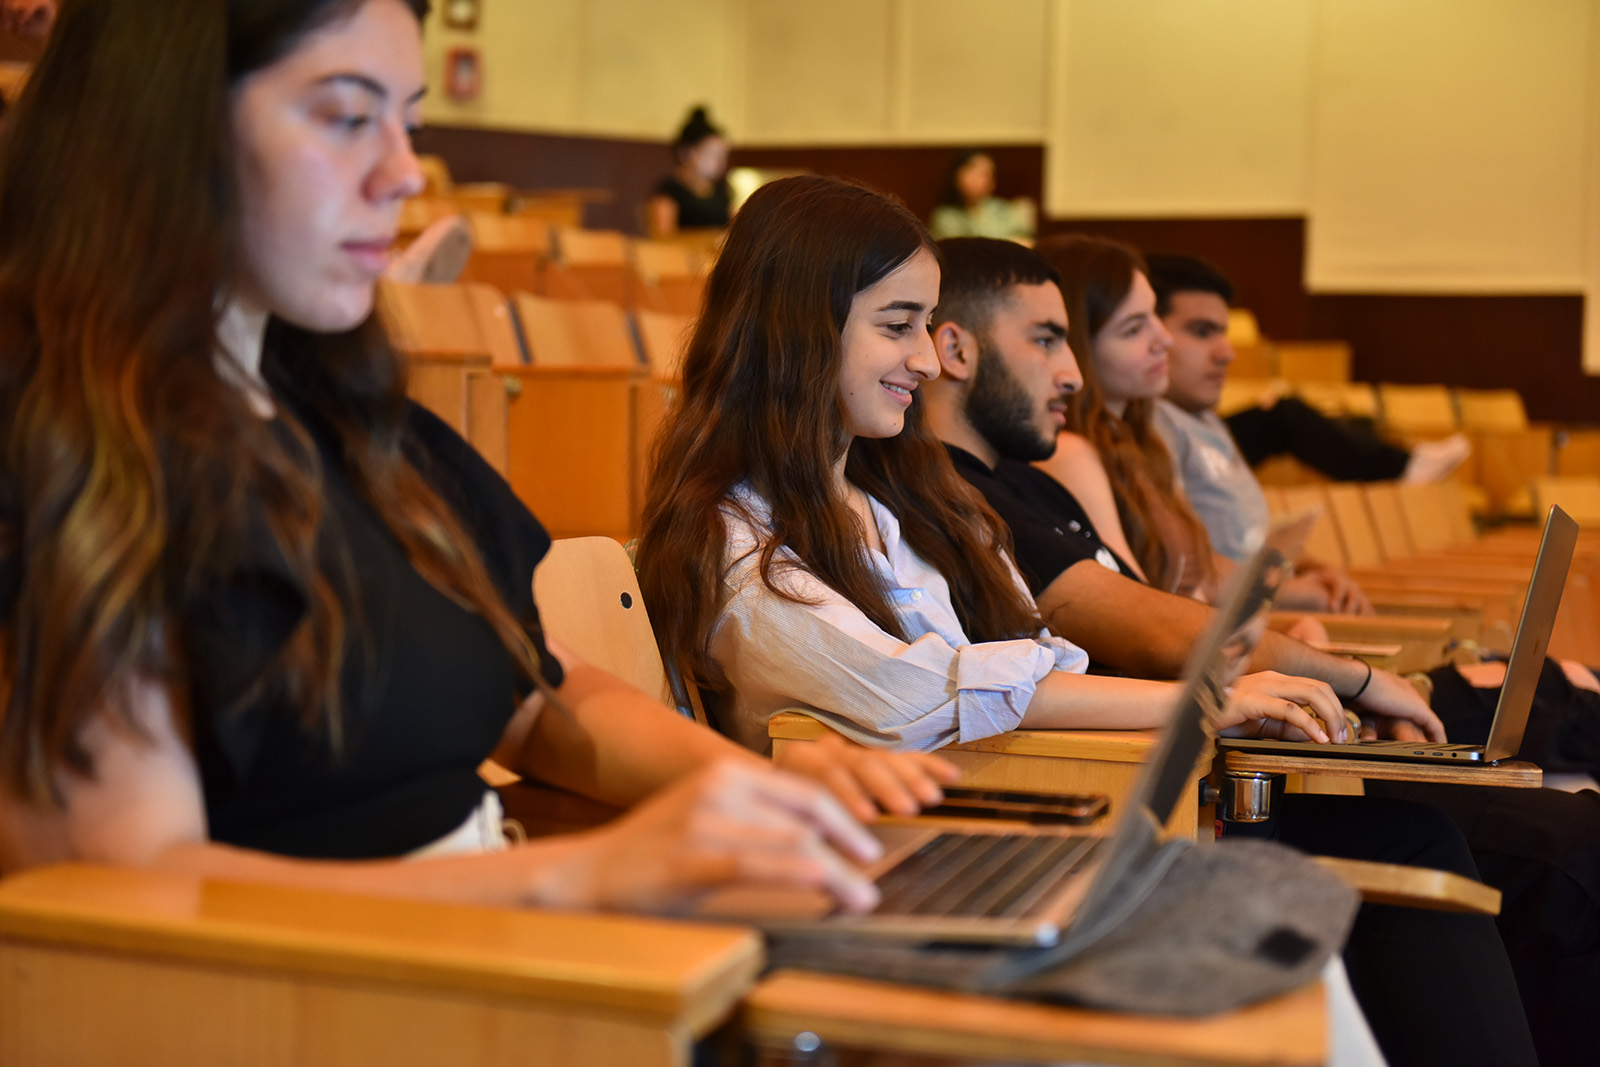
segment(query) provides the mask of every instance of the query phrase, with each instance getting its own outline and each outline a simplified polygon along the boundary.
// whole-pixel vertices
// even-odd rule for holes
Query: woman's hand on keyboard
[[[784,746],[775,760],[778,766],[822,783],[862,822],[871,822],[881,810],[895,815],[911,815],[943,801],[942,786],[952,784],[960,777],[957,767],[933,754],[891,751],[860,746],[830,733],[815,742],[794,743]]]
[[[580,907],[665,912],[686,911],[708,892],[738,884],[823,889],[847,911],[867,911],[877,903],[878,891],[858,866],[881,857],[881,845],[818,783],[754,761],[725,758],[667,788],[606,827],[577,837],[564,903]]]

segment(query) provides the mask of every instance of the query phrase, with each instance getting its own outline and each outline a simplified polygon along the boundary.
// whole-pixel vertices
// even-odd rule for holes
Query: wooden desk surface
[[[1256,1006],[1218,1016],[1193,1018],[1129,1015],[914,989],[898,985],[780,970],[760,983],[744,1000],[743,1022],[748,1035],[771,1046],[787,1046],[796,1034],[809,1031],[831,1044],[868,1050],[1039,1063],[1086,1060],[1097,1063],[1203,1067],[1256,1064],[1290,1065],[1323,1063],[1327,1041],[1324,992],[1321,983]]]
[[[941,753],[970,752],[1097,760],[1124,763],[1144,763],[1160,737],[1160,730],[1016,730],[1010,732],[941,749]],[[769,720],[769,737],[782,740],[815,740],[830,732],[828,727],[815,718],[800,712],[781,712]]]
[[[763,954],[758,935],[742,928],[639,918],[439,904],[208,880],[188,875],[72,865],[31,870],[0,881],[0,941],[106,950],[183,962],[218,963],[314,977],[408,985],[444,993],[530,999],[626,1012],[632,1017],[683,1020],[697,1032],[720,1020],[759,973]]]
[[[1516,761],[1503,761],[1496,766],[1480,765],[1368,760],[1328,756],[1227,751],[1222,754],[1225,770],[1248,773],[1301,773],[1383,780],[1528,788],[1539,788],[1542,784],[1542,770],[1534,764]]]

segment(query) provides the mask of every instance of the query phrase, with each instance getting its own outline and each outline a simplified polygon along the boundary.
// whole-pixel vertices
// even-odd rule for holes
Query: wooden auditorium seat
[[[634,314],[642,347],[652,375],[660,381],[673,382],[678,380],[683,356],[695,323],[694,317],[639,308]]]
[[[1448,436],[1459,429],[1454,404],[1447,387],[1443,385],[1406,385],[1383,383],[1378,386],[1384,431],[1391,437],[1402,444]]]
[[[1351,377],[1352,354],[1350,345],[1343,341],[1277,341],[1276,345],[1277,375],[1294,385],[1302,383],[1325,383],[1336,384],[1349,382]]]
[[[472,251],[460,280],[464,282],[479,282],[494,286],[504,294],[542,293],[546,284],[544,275],[552,255],[553,242],[550,224],[535,218],[476,212],[467,215],[473,238]]]
[[[624,308],[634,304],[635,273],[630,258],[628,237],[617,231],[558,228],[556,232],[555,258],[547,275],[545,293],[551,297],[607,300]]]

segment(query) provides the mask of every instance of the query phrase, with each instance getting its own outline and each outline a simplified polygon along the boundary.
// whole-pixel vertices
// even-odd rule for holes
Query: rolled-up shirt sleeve
[[[954,644],[936,632],[925,632],[906,643],[876,626],[853,604],[803,570],[782,567],[779,583],[806,602],[788,600],[765,587],[753,556],[735,565],[728,578],[731,595],[712,635],[710,652],[722,667],[735,695],[731,705],[737,722],[725,723],[749,748],[766,749],[767,718],[786,707],[806,712],[862,744],[926,750],[1017,729],[1040,681],[1053,670],[1082,671],[1087,657],[1077,647],[1052,636],[974,644]],[[917,596],[918,590],[895,590],[896,596]]]

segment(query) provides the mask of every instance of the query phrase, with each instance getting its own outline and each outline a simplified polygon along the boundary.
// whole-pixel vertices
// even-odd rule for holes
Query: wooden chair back
[[[1384,426],[1393,436],[1411,441],[1448,436],[1457,430],[1457,419],[1449,390],[1443,385],[1401,385],[1384,383],[1378,386]]]
[[[1442,550],[1457,542],[1438,484],[1425,485],[1399,485],[1397,491],[1401,511],[1414,548],[1419,553],[1430,553]]]
[[[1293,384],[1295,394],[1305,402],[1330,418],[1351,417],[1376,419],[1378,412],[1377,396],[1372,384],[1363,382],[1342,382],[1300,381]]]
[[[539,367],[608,367],[637,368],[641,367],[626,314],[620,305],[603,300],[561,300],[518,293],[514,301],[532,364]]]
[[[1370,516],[1384,555],[1390,561],[1406,559],[1416,554],[1400,501],[1398,486],[1394,483],[1370,483],[1363,487]]]
[[[611,673],[661,701],[671,703],[664,667],[631,561],[622,545],[606,536],[557,539],[534,573],[534,594],[541,618],[550,636],[584,660]]]
[[[635,275],[630,256],[628,238],[619,231],[561,228],[556,231],[556,259],[546,285],[546,293],[552,297],[607,300],[624,307],[632,306],[635,299]]]
[[[637,240],[631,242],[630,251],[635,273],[633,299],[635,308],[684,316],[697,316],[701,305],[706,277],[703,258],[692,246],[680,242]]]
[[[1462,430],[1507,431],[1520,431],[1528,428],[1529,422],[1521,394],[1512,389],[1482,390],[1459,388],[1454,392]]]
[[[1308,535],[1303,550],[1305,558],[1340,567],[1347,566],[1347,557],[1322,487],[1317,485],[1283,487],[1282,491],[1287,516],[1316,511],[1320,513],[1320,517]]]
[[[541,293],[545,286],[544,276],[552,255],[551,226],[539,219],[508,215],[477,212],[468,216],[473,236],[473,250],[462,276],[463,280],[489,284],[506,293]]]
[[[1357,569],[1377,567],[1384,562],[1384,554],[1361,486],[1350,483],[1335,483],[1327,486],[1325,493],[1328,505],[1328,513],[1339,532],[1341,542],[1344,547],[1347,567]]]
[[[452,186],[448,194],[462,213],[505,213],[513,191],[507,184],[499,182],[475,182],[465,184],[457,183]]]
[[[1277,375],[1292,383],[1310,382],[1337,383],[1350,382],[1352,355],[1349,343],[1341,341],[1280,341],[1276,343]]]
[[[1228,311],[1227,328],[1227,337],[1236,349],[1242,345],[1253,345],[1261,342],[1262,337],[1257,318],[1251,310],[1244,308],[1233,308]]]
[[[1234,345],[1235,358],[1230,370],[1231,375],[1243,378],[1259,378],[1270,379],[1278,377],[1275,347],[1271,343],[1259,340],[1253,343]]]
[[[1219,415],[1224,418],[1239,411],[1260,406],[1262,399],[1281,387],[1281,383],[1275,383],[1270,376],[1254,376],[1231,373],[1224,384],[1216,410]]]
[[[446,197],[424,195],[407,199],[403,202],[397,228],[398,235],[403,239],[414,238],[437,220],[463,213],[455,202]]]
[[[1544,476],[1535,480],[1534,492],[1538,513],[1543,514],[1551,505],[1559,505],[1577,522],[1586,526],[1600,526],[1600,478],[1579,476]]]
[[[634,314],[643,351],[653,377],[663,381],[674,382],[679,378],[682,359],[694,326],[694,319],[689,316],[640,308]]]
[[[1555,474],[1566,477],[1577,476],[1591,476],[1600,477],[1600,429],[1572,429],[1565,432],[1555,456]]]
[[[545,190],[522,192],[513,196],[508,206],[508,213],[541,221],[550,226],[560,228],[579,228],[583,226],[585,195],[580,191]]]

